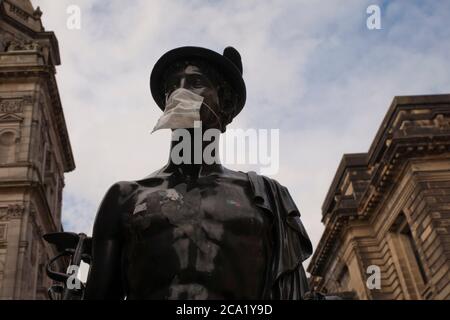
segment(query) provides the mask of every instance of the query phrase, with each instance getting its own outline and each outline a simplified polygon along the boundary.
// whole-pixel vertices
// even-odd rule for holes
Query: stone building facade
[[[50,232],[61,231],[61,216],[62,190],[64,186],[64,173],[74,170],[75,166],[55,77],[55,66],[60,64],[58,42],[53,32],[44,31],[41,21],[42,11],[34,8],[29,0],[0,0],[0,7],[0,299],[44,299],[50,282],[45,273],[45,265],[51,257],[57,254],[42,240],[42,235]]]
[[[450,299],[450,95],[431,95],[396,97],[382,123],[368,153],[350,154],[344,155],[328,192],[322,208],[324,232],[308,268],[312,288],[316,290],[329,293],[352,294],[354,299]]]

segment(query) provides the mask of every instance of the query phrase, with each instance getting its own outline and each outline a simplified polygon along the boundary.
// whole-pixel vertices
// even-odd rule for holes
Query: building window
[[[6,232],[7,228],[6,230],[7,225],[5,224],[0,224],[0,241],[5,241],[6,239]]]
[[[0,133],[0,164],[4,164],[11,163],[15,161],[15,151],[16,135],[14,131],[4,131]]]
[[[339,286],[341,291],[347,291],[349,288],[349,284],[350,278],[348,268],[347,266],[344,266],[339,274],[338,278],[337,279],[338,286]]]
[[[423,264],[418,251],[416,243],[413,238],[412,235],[409,225],[406,225],[405,229],[401,231],[406,238],[409,243],[409,246],[411,250],[414,257],[414,259],[419,270],[420,275],[423,283],[426,284],[428,280],[425,271]]]
[[[398,216],[395,222],[390,229],[395,251],[400,265],[402,275],[408,291],[412,299],[416,299],[421,297],[421,293],[428,281],[428,280],[422,260],[419,253],[417,244],[413,236],[409,225],[403,212],[401,212]]]
[[[51,151],[47,151],[46,157],[45,160],[45,171],[46,173],[51,171],[52,167],[52,155]]]

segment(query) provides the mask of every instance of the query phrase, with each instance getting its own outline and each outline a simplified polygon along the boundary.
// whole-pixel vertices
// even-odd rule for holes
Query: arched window
[[[13,163],[15,160],[16,143],[17,135],[15,131],[11,130],[2,130],[4,131],[0,131],[0,164],[4,164]]]

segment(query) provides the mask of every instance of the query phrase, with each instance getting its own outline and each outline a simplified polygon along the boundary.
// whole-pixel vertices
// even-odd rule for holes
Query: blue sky
[[[280,171],[274,178],[288,187],[302,214],[302,218],[315,247],[322,233],[321,206],[342,155],[348,153],[367,151],[394,95],[448,93],[450,86],[450,65],[448,57],[450,50],[450,1],[365,0],[329,1],[295,0],[265,1],[248,0],[214,1],[136,0],[130,1],[108,0],[32,0],[35,6],[39,5],[44,13],[42,19],[47,30],[55,31],[60,43],[62,65],[58,69],[57,77],[77,168],[74,172],[67,174],[64,194],[63,219],[66,230],[90,232],[98,205],[108,187],[117,181],[138,179],[161,167],[168,160],[169,132],[149,134],[161,113],[150,96],[148,86],[149,74],[154,63],[167,50],[184,45],[202,46],[219,51],[230,44],[241,52],[248,91],[247,105],[231,127],[246,128],[280,129]],[[381,6],[382,30],[368,30],[366,26],[366,7],[376,3]],[[70,30],[66,27],[67,7],[73,4],[81,8],[81,30]]]

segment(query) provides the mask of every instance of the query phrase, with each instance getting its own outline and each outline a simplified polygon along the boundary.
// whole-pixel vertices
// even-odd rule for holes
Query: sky
[[[272,177],[288,188],[301,213],[303,221],[315,248],[323,231],[321,206],[343,154],[367,152],[394,96],[406,95],[450,93],[450,63],[448,57],[450,50],[450,1],[378,0],[317,1],[309,0],[232,0],[228,1],[172,0],[32,0],[33,5],[42,8],[44,28],[55,32],[59,42],[62,64],[57,69],[57,79],[77,169],[66,175],[63,203],[63,222],[65,230],[90,233],[98,206],[107,189],[117,181],[139,179],[162,167],[169,157],[170,134],[166,130],[150,133],[161,113],[152,99],[148,85],[150,72],[157,59],[168,50],[185,45],[201,46],[220,52],[229,45],[238,49],[242,57],[248,98],[244,109],[229,128],[280,129],[279,172]],[[368,6],[376,4],[381,8],[381,30],[368,30],[366,23]],[[74,4],[81,9],[81,29],[69,29],[67,7]],[[231,170],[247,170],[246,166],[230,166]]]

